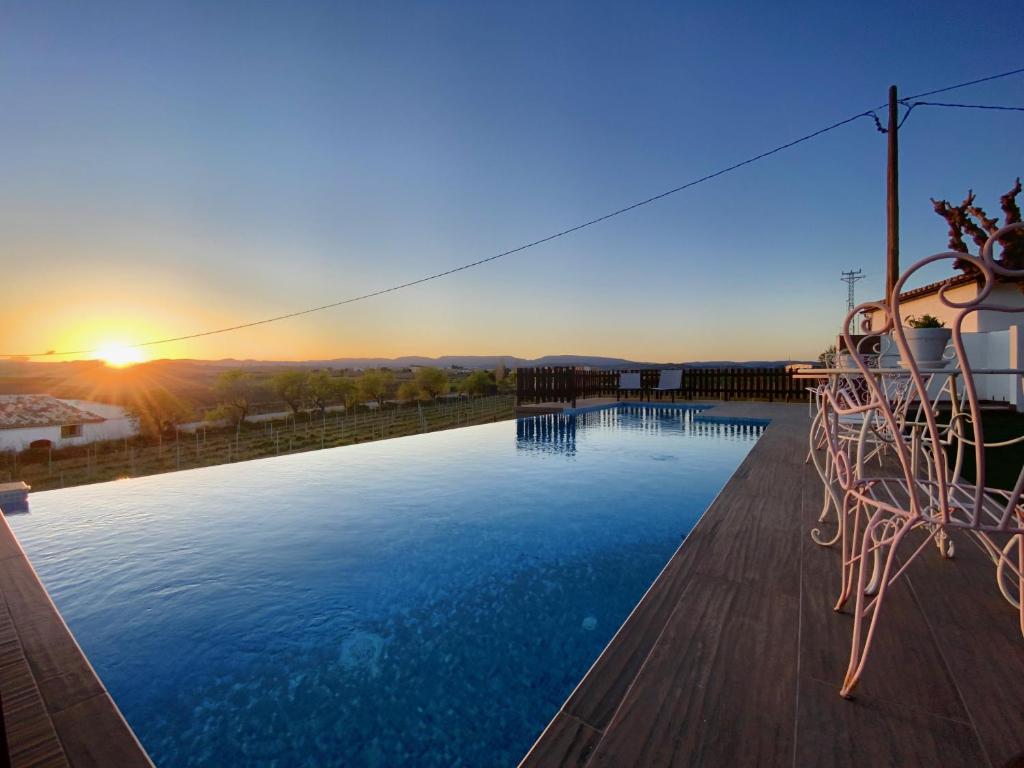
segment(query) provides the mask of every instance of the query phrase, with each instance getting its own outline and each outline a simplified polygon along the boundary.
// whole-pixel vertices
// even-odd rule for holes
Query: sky
[[[0,259],[4,288],[0,314],[0,355],[127,345],[242,323],[356,296],[494,255],[643,199],[885,102],[890,82],[907,95],[1024,66],[1020,41],[1024,3],[897,3],[494,3],[0,2]],[[879,299],[884,287],[886,138],[862,118],[796,148],[563,238],[433,282],[294,320],[143,350],[146,357],[297,359],[418,354],[603,355],[648,361],[814,358],[835,336],[846,308],[842,270],[862,268],[859,299]],[[959,201],[971,187],[990,214],[1024,168],[1024,114],[921,107],[900,130],[902,263],[945,249],[946,226],[932,211],[930,196]],[[944,94],[942,101],[1024,105],[1024,75]]]

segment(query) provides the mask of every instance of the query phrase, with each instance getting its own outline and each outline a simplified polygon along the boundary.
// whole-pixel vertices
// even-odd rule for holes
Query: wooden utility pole
[[[886,299],[891,298],[894,288],[899,276],[899,209],[898,186],[898,112],[897,88],[894,84],[889,89],[887,175],[887,244],[886,267]]]

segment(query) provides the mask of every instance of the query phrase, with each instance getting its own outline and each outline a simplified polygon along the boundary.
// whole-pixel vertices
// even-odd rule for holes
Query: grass
[[[20,453],[9,452],[0,466],[0,477],[10,481],[23,480],[37,491],[194,468],[340,446],[369,441],[509,419],[514,417],[514,398],[508,394],[446,403],[441,403],[376,412],[366,411],[348,415],[329,413],[323,418],[316,414],[301,414],[296,418],[271,422],[247,423],[240,431],[233,428],[206,429],[199,432],[149,438],[140,437],[49,451],[28,450]]]

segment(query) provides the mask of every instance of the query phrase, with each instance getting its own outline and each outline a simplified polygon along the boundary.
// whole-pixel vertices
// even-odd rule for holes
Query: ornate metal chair
[[[854,622],[850,661],[840,695],[849,697],[863,672],[888,589],[930,542],[944,537],[949,528],[972,532],[994,561],[1001,591],[1016,605],[1024,634],[1024,610],[1020,596],[1024,590],[1024,500],[1024,466],[1012,491],[986,487],[984,430],[977,387],[965,349],[962,329],[965,318],[978,311],[1024,312],[1024,308],[999,305],[990,299],[997,277],[1024,277],[1024,270],[1013,270],[995,260],[994,249],[1000,238],[1024,225],[1007,226],[991,237],[978,258],[955,252],[940,253],[917,262],[901,276],[887,302],[865,304],[855,309],[847,320],[869,308],[878,311],[884,319],[883,327],[871,331],[872,335],[892,334],[909,374],[911,398],[920,405],[912,421],[900,415],[879,377],[873,374],[862,355],[855,350],[851,357],[863,376],[867,396],[855,399],[848,390],[825,391],[822,419],[834,426],[824,430],[827,451],[843,494],[838,535],[842,543],[842,584],[836,611],[854,596]],[[962,382],[964,407],[958,408],[958,398],[943,398],[928,381],[929,375],[914,359],[902,328],[899,295],[908,278],[929,263],[957,259],[970,264],[978,271],[980,287],[974,300],[955,302],[941,289],[938,300],[957,312],[951,328],[954,357],[948,379]],[[869,471],[864,459],[868,429],[863,427],[856,451],[844,443],[836,426],[839,419],[861,414],[864,424],[884,422],[890,435],[902,436],[891,443],[891,457],[896,469],[890,473]],[[961,473],[962,451],[974,452],[976,482],[966,482]],[[911,534],[915,536],[909,553],[896,551]],[[953,415],[944,423],[938,413],[947,402]],[[950,447],[955,457],[950,467]]]
[[[821,546],[832,546],[840,539],[843,517],[841,513],[843,490],[838,481],[835,464],[830,453],[825,450],[829,431],[845,451],[849,462],[863,463],[876,458],[880,464],[894,442],[902,438],[902,432],[893,432],[886,421],[872,409],[852,410],[848,407],[866,403],[870,392],[861,374],[853,375],[836,375],[828,382],[811,389],[812,400],[815,406],[810,433],[810,444],[807,460],[813,462],[824,486],[823,506],[817,522],[825,523],[831,511],[835,511],[837,529],[830,535],[825,535],[820,527],[811,530],[811,539]],[[898,421],[902,425],[913,403],[912,391],[908,374],[886,375],[882,388]],[[869,342],[876,342],[871,349],[878,349],[877,338],[863,337],[857,347],[861,357],[872,370],[878,363],[877,353],[863,351]],[[841,415],[829,410],[827,393],[831,393],[833,401],[838,398],[848,406],[847,412]],[[840,366],[838,359],[832,366]],[[845,368],[853,364],[847,360]]]

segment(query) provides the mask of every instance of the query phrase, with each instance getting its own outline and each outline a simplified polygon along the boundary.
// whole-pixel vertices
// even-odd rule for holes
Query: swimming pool
[[[707,419],[692,407],[625,406],[571,415],[546,416],[32,495],[29,513],[7,518],[81,646],[157,765],[513,766],[517,763],[589,667],[763,430],[765,423]]]

